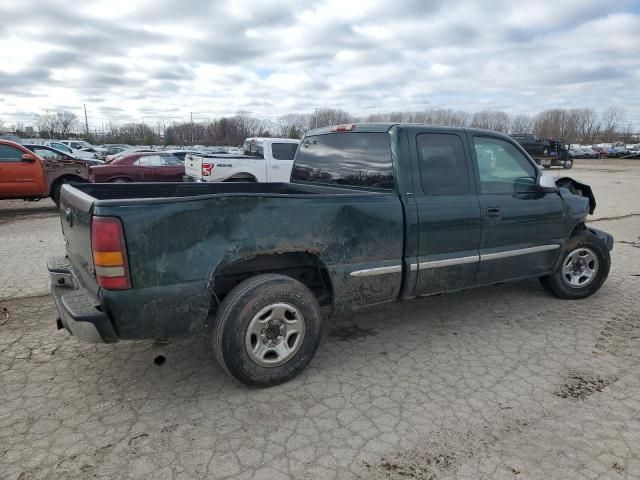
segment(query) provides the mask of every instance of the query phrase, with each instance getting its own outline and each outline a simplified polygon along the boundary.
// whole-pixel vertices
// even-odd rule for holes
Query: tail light
[[[212,163],[205,163],[203,162],[201,166],[202,176],[210,176],[212,171],[214,167],[214,164]]]
[[[125,240],[121,221],[115,217],[102,217],[96,216],[92,218],[91,239],[91,246],[97,281],[100,287],[110,290],[122,290],[131,288]]]

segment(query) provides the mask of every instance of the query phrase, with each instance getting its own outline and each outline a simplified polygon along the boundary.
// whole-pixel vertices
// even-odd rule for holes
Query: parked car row
[[[640,145],[605,144],[597,144],[592,146],[572,145],[569,152],[569,153],[572,158],[591,158],[595,159],[604,158],[638,158],[640,151]]]
[[[89,171],[89,180],[93,182],[182,182],[289,182],[293,159],[300,140],[273,138],[250,138],[245,141],[243,149],[244,154],[230,154],[226,150],[213,153],[203,153],[193,150],[178,150],[156,151],[144,148],[127,150],[113,157],[108,157],[104,164],[92,166]]]

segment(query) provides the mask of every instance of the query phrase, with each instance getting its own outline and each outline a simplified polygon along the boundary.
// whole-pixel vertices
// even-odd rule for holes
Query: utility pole
[[[318,109],[316,106],[315,111],[315,127],[317,130],[318,126]]]
[[[87,115],[86,104],[83,104],[84,108],[85,124],[85,133],[87,137],[89,134],[88,118]]]

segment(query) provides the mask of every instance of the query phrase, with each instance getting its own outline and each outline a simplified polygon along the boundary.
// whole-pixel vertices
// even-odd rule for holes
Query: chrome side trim
[[[463,257],[453,258],[441,260],[421,262],[416,266],[420,269],[427,269],[445,267],[460,265],[478,262],[480,258],[478,255]]]
[[[380,275],[394,273],[398,273],[402,271],[402,265],[393,265],[395,266],[382,267],[360,270],[351,272],[350,276],[356,277],[369,276]]]
[[[410,270],[415,271],[421,269],[428,269],[445,267],[468,264],[477,262],[494,260],[499,259],[553,250],[560,248],[559,244],[552,244],[500,252],[439,260],[414,263],[410,264]],[[351,272],[350,275],[355,277],[366,276],[379,275],[391,273],[398,273],[402,271],[402,265],[367,269]]]
[[[545,245],[514,250],[505,251],[487,254],[480,254],[480,261],[486,261],[506,258],[510,257],[523,255],[553,250],[560,248],[560,245],[556,244],[551,245]]]

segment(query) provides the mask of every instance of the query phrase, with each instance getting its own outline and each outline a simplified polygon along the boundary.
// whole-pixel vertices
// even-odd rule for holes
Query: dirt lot
[[[87,345],[54,328],[55,310],[47,294],[46,256],[61,252],[63,245],[55,210],[44,205],[26,213],[20,202],[0,205],[0,479],[79,478],[189,478],[490,479],[640,478],[640,161],[580,161],[568,174],[593,185],[599,203],[593,223],[616,237],[610,278],[598,294],[581,302],[568,302],[549,297],[535,280],[376,308],[346,319],[326,323],[320,350],[308,369],[294,381],[266,390],[250,390],[229,379],[218,367],[204,339],[181,339],[160,347],[149,342]],[[165,354],[167,362],[159,367],[152,362],[157,355]]]

